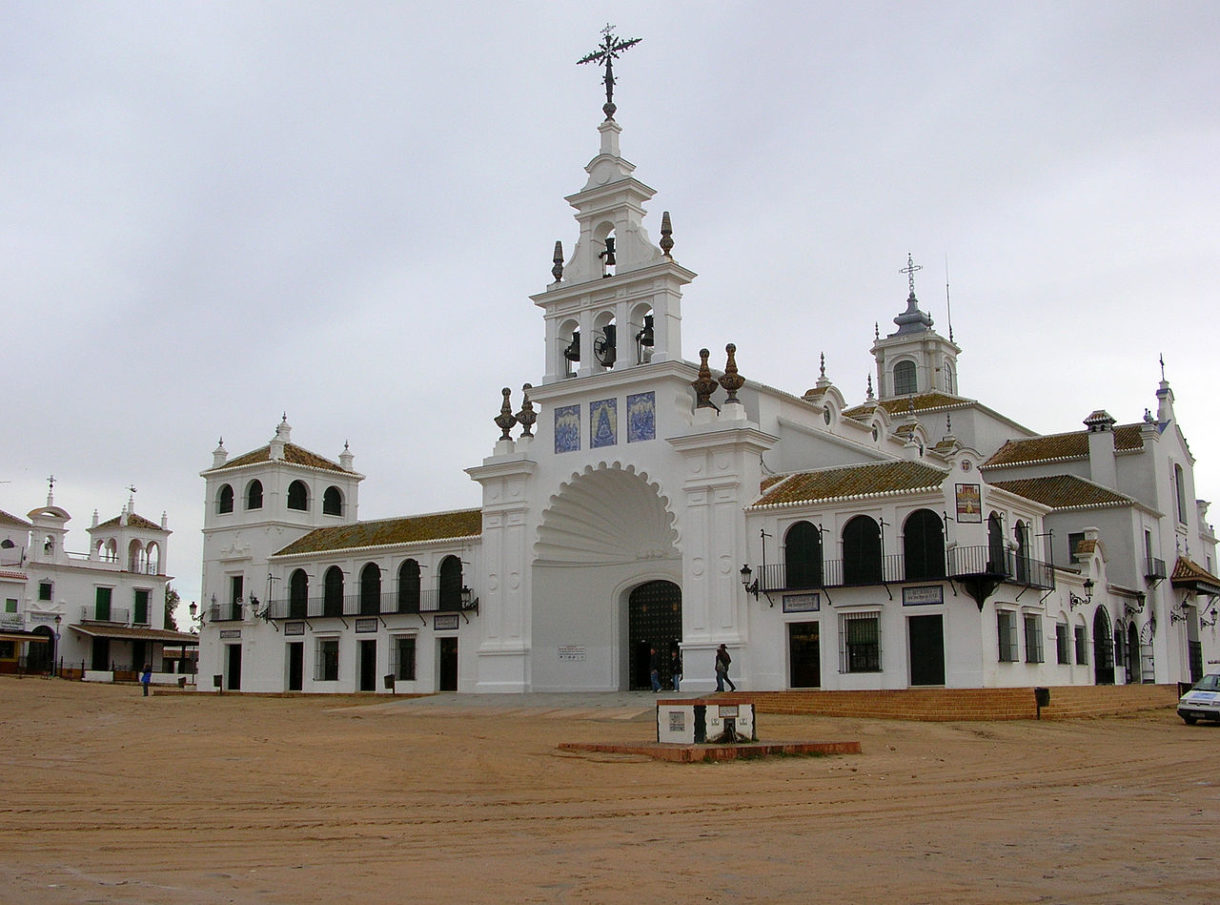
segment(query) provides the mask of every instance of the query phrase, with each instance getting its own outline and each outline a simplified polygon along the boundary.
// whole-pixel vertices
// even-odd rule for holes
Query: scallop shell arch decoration
[[[617,564],[677,557],[678,530],[667,499],[656,484],[630,466],[600,463],[572,476],[550,500],[541,522],[535,552],[539,561],[561,563]]]

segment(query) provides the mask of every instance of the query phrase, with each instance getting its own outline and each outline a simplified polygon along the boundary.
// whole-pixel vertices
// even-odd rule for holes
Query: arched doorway
[[[678,648],[682,635],[681,590],[678,585],[666,580],[654,580],[641,585],[630,593],[628,601],[628,641],[629,645],[628,688],[632,690],[651,689],[650,672],[650,650],[655,648],[660,669],[660,678],[663,688],[672,688],[672,675],[670,667],[672,651]]]
[[[53,672],[53,659],[55,655],[55,639],[54,632],[49,626],[41,625],[33,628],[33,634],[46,638],[45,642],[32,642],[27,645],[28,655],[27,664],[27,671],[31,673],[48,673]]]
[[[1108,613],[1104,607],[1099,606],[1095,613],[1093,623],[1093,634],[1095,685],[1113,685],[1115,680],[1113,644]]]
[[[663,677],[669,678],[671,643],[682,639],[681,590],[683,568],[674,516],[659,485],[631,466],[599,465],[574,475],[549,499],[533,549],[530,678],[532,690],[619,690],[647,686],[647,653],[639,642],[657,642]],[[655,594],[649,613],[659,615],[658,605],[667,604],[673,623],[645,628],[642,609],[633,617],[633,611]]]
[[[1141,669],[1141,651],[1137,629],[1133,620],[1127,627],[1127,684],[1133,684],[1142,682]]]

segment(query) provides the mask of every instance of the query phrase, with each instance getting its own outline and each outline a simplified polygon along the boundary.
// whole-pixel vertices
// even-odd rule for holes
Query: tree
[[[169,630],[177,631],[178,629],[175,612],[177,606],[180,600],[178,592],[167,583],[165,590],[164,621],[165,628]]]

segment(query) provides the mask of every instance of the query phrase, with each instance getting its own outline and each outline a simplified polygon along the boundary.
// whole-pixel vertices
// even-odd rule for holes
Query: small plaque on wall
[[[456,614],[440,614],[434,616],[434,621],[433,625],[434,629],[439,631],[446,630],[455,630],[459,628],[459,616]]]
[[[783,596],[783,612],[790,613],[819,612],[820,608],[820,596],[817,592],[810,594],[788,595]]]
[[[222,639],[241,639],[241,629],[226,629],[220,631],[219,636]]]
[[[917,605],[940,604],[944,602],[944,589],[942,585],[930,586],[908,587],[903,588],[903,605]]]
[[[377,631],[378,620],[375,618],[360,618],[355,621],[355,631],[358,633],[369,633]]]
[[[305,622],[287,622],[284,626],[284,632],[285,636],[301,636],[305,634]]]

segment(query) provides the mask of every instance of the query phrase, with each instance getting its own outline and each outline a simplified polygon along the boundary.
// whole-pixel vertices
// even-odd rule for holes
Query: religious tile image
[[[626,406],[627,412],[628,442],[635,442],[651,440],[655,439],[655,392],[647,392],[627,396]]]
[[[555,452],[559,453],[580,450],[580,409],[578,405],[556,407],[554,411],[555,424],[554,429],[554,440]]]
[[[591,447],[595,448],[615,445],[617,441],[617,399],[607,399],[590,403],[590,425]]]

